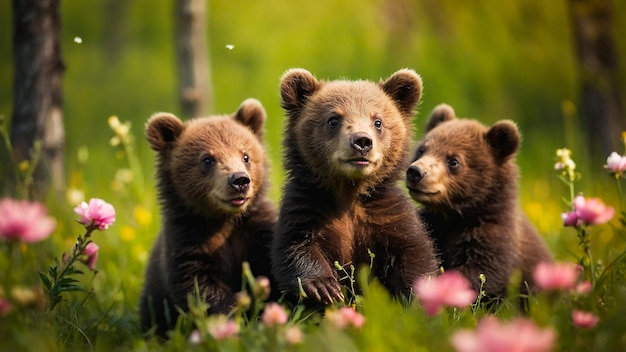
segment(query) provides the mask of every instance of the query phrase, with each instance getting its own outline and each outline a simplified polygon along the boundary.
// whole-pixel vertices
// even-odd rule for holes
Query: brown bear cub
[[[473,289],[478,291],[481,287],[480,274],[485,274],[486,281],[482,287],[488,300],[500,300],[506,296],[508,282],[514,270],[519,269],[522,276],[521,293],[523,297],[535,288],[531,273],[538,262],[552,260],[548,249],[519,206],[518,195],[518,169],[515,158],[521,139],[517,126],[511,121],[502,119],[489,128],[475,120],[456,118],[454,110],[449,105],[441,104],[434,109],[426,125],[425,134],[406,173],[406,185],[412,197],[423,206],[417,211],[431,233],[441,257],[443,269],[457,269],[471,282]]]
[[[420,277],[437,271],[438,265],[431,241],[415,213],[411,200],[397,184],[409,162],[413,112],[422,94],[422,80],[414,71],[406,69],[398,71],[385,81],[377,84],[369,81],[319,81],[305,69],[291,69],[284,74],[280,84],[282,103],[288,118],[284,133],[284,164],[287,174],[272,250],[273,272],[280,288],[293,297],[298,297],[300,283],[310,304],[327,304],[345,299],[334,263],[351,264],[358,268],[373,261],[371,272],[395,296],[408,296],[413,283]],[[367,250],[375,255],[372,261]]]
[[[141,327],[146,331],[156,325],[158,335],[165,336],[166,331],[174,327],[178,315],[176,307],[187,310],[187,296],[193,292],[196,280],[201,296],[205,296],[209,313],[227,313],[236,305],[235,293],[242,289],[242,262],[248,261],[254,274],[270,276],[269,259],[272,230],[277,218],[276,206],[266,197],[268,178],[268,164],[263,139],[263,131],[266,114],[261,104],[256,99],[246,99],[233,115],[203,117],[181,122],[176,116],[166,113],[155,113],[146,124],[146,137],[157,157],[156,176],[162,219],[162,227],[154,245],[145,275],[145,285],[140,304]]]

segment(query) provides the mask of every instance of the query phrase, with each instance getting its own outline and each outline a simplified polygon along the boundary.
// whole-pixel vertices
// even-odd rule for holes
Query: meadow
[[[358,312],[338,304],[329,308],[326,318],[298,307],[272,306],[273,317],[262,317],[236,310],[228,317],[206,317],[198,302],[166,342],[144,337],[138,327],[138,301],[148,254],[161,222],[154,184],[154,155],[144,138],[143,128],[148,116],[157,111],[179,112],[173,51],[171,3],[164,1],[96,1],[87,3],[66,0],[61,6],[64,22],[62,41],[67,70],[64,76],[67,190],[49,195],[41,204],[55,225],[46,238],[32,242],[17,238],[0,241],[0,350],[12,351],[283,350],[362,350],[469,351],[472,343],[490,341],[489,332],[513,341],[543,341],[543,345],[525,350],[626,351],[626,211],[625,174],[604,155],[591,155],[577,109],[579,83],[564,1],[538,3],[478,1],[471,6],[451,1],[401,1],[392,6],[382,1],[363,1],[358,8],[348,0],[285,5],[281,2],[210,1],[209,6],[209,36],[214,104],[207,113],[230,113],[247,97],[257,97],[268,110],[267,136],[271,161],[272,198],[279,202],[284,175],[281,166],[281,136],[285,116],[278,103],[278,82],[282,73],[290,67],[305,67],[321,78],[380,79],[402,67],[414,68],[424,79],[425,91],[415,122],[417,138],[431,109],[442,101],[453,105],[459,115],[478,119],[488,124],[505,117],[518,122],[524,139],[519,155],[521,204],[559,262],[570,276],[561,286],[552,286],[530,300],[530,315],[519,314],[515,293],[492,315],[481,304],[440,302],[442,308],[429,315],[417,296],[410,302],[394,302],[377,282],[364,284],[364,294],[346,305]],[[12,109],[10,2],[0,3],[0,128],[7,129]],[[576,211],[575,197],[580,193],[615,209],[612,218],[599,224],[587,218],[565,224],[562,215]],[[100,197],[115,209],[115,221],[102,231],[73,210],[79,203]],[[615,33],[626,33],[625,4],[616,2]],[[17,171],[26,181],[31,165],[0,165],[2,173]],[[358,280],[366,273],[348,266],[339,268],[342,278]],[[618,43],[621,68],[626,66],[626,44]],[[3,181],[2,197],[18,198],[16,190],[6,190]],[[253,289],[260,282],[251,277],[243,277]],[[616,146],[615,153],[626,156],[626,145]],[[250,304],[260,304],[261,296],[251,298]],[[191,321],[202,328],[192,334]],[[99,246],[87,250],[89,240]],[[571,277],[571,264],[579,269]],[[458,349],[459,339],[468,349]],[[556,151],[567,147],[570,153]]]

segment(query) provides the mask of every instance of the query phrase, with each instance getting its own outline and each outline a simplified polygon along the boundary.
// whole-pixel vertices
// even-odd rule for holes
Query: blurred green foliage
[[[279,106],[278,83],[282,73],[290,67],[304,67],[323,79],[349,78],[378,80],[403,67],[415,68],[424,78],[425,90],[416,125],[419,131],[425,117],[437,103],[446,102],[454,106],[459,115],[480,119],[487,123],[503,118],[511,118],[520,124],[525,138],[520,160],[525,174],[534,177],[542,175],[534,166],[552,161],[551,151],[567,142],[575,153],[584,151],[584,143],[577,132],[575,113],[564,120],[563,101],[577,102],[578,79],[565,1],[534,2],[481,0],[468,3],[448,0],[400,1],[369,0],[358,2],[343,0],[299,3],[273,0],[255,2],[230,0],[208,2],[208,36],[215,103],[211,113],[233,112],[242,100],[251,96],[261,100],[268,111],[268,140],[275,167],[273,196],[278,199],[280,191],[280,140],[284,115]],[[106,147],[109,136],[102,132],[108,115],[117,115],[123,120],[131,120],[138,133],[151,113],[158,111],[179,112],[174,54],[172,1],[95,0],[87,2],[68,0],[62,2],[62,48],[67,68],[64,81],[68,171],[75,166],[75,153],[79,146],[87,145],[94,160],[110,160],[114,157]],[[8,1],[0,3],[0,87],[0,114],[10,117],[12,109],[11,9]],[[615,1],[615,33],[622,67],[626,67],[626,47],[618,36],[626,32],[626,3]],[[106,184],[113,176],[113,167],[84,170],[92,186]],[[152,167],[152,154],[145,143],[138,143],[140,156],[148,169]],[[573,123],[571,136],[565,137],[564,123]],[[74,42],[75,36],[83,39],[81,44]]]

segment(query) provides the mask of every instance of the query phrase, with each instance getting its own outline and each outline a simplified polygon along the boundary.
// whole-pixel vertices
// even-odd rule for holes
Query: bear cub
[[[473,289],[479,291],[481,287],[480,274],[485,274],[486,281],[482,287],[487,296],[487,300],[497,301],[505,297],[510,276],[517,269],[521,270],[522,279],[520,291],[522,297],[535,290],[532,275],[534,267],[541,261],[552,261],[552,257],[543,241],[519,206],[518,195],[518,181],[519,173],[515,157],[520,144],[521,136],[515,123],[509,120],[500,120],[488,128],[476,120],[456,118],[453,108],[442,103],[434,109],[426,125],[425,134],[418,146],[411,164],[406,173],[406,185],[412,198],[422,205],[418,212],[431,234],[441,258],[443,268],[459,270],[471,283]]]
[[[178,315],[176,306],[187,311],[187,297],[194,292],[196,281],[201,296],[206,298],[209,313],[228,313],[236,304],[235,293],[242,289],[242,262],[248,261],[254,275],[269,276],[269,248],[277,214],[276,206],[266,197],[268,178],[268,162],[264,145],[265,110],[256,99],[246,99],[234,114],[198,118],[183,122],[170,113],[156,113],[147,121],[146,136],[151,147],[156,153],[156,178],[162,218],[162,226],[153,248],[145,274],[145,282],[140,304],[141,327],[145,331],[157,326],[156,333],[164,337],[167,330],[174,327]]]
[[[409,162],[414,111],[422,93],[422,82],[420,76],[412,70],[405,69],[398,71],[386,80],[379,83],[367,81],[319,81],[305,69],[291,69],[283,75],[280,85],[282,104],[288,118],[283,135],[284,167],[287,173],[272,250],[273,273],[281,289],[296,298],[302,287],[310,305],[327,304],[345,299],[334,263],[354,265],[357,269],[372,262],[371,273],[395,296],[408,296],[415,281],[422,276],[437,272],[438,264],[431,241],[415,213],[411,200],[397,183]],[[371,259],[368,250],[376,257]]]

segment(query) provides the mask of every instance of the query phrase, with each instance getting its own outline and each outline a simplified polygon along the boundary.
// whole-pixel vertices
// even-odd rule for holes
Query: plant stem
[[[7,152],[9,158],[11,162],[14,173],[14,175],[16,182],[19,182],[20,178],[18,166],[17,164],[8,132],[4,123],[4,116],[0,116],[0,122],[1,120],[0,128]]]
[[[574,178],[572,177],[570,177],[570,179],[568,183],[569,184],[570,198],[570,204],[574,204],[573,203],[575,196]]]
[[[620,211],[623,212],[624,210],[623,197],[622,193],[622,189],[620,179],[620,175],[618,174],[616,174],[616,180],[618,192],[618,196],[620,205]]]
[[[53,282],[51,287],[49,291],[49,296],[56,291],[59,281],[61,281],[66,273],[73,265],[84,251],[86,247],[89,243],[88,239],[93,231],[98,227],[94,225],[86,226],[86,232],[84,236],[80,235],[78,237],[75,245],[72,250],[70,255],[65,263],[61,262],[62,267],[60,272],[56,276],[52,278]],[[50,307],[50,312],[61,301],[53,297],[49,297],[52,303]]]
[[[584,226],[580,228],[579,236],[580,234],[580,242],[583,247],[584,254],[586,255],[589,261],[590,279],[592,286],[596,287],[595,286],[596,277],[595,272],[595,267],[594,265],[590,247],[590,240],[585,227]]]

